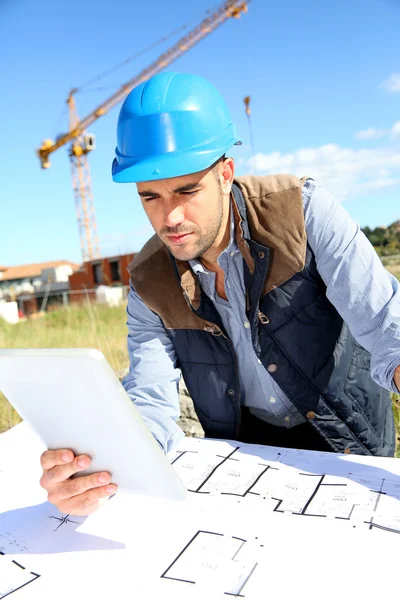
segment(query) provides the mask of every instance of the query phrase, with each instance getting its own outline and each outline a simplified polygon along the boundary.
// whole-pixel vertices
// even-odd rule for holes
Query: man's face
[[[137,183],[137,188],[145,211],[157,235],[175,257],[181,260],[189,260],[204,255],[219,239],[226,210],[229,210],[229,197],[225,201],[216,166],[214,170],[210,168],[198,173],[163,180]]]

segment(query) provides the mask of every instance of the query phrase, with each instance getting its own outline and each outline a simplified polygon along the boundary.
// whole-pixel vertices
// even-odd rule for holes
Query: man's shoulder
[[[242,176],[235,178],[235,181],[246,194],[249,198],[260,197],[270,194],[278,193],[293,189],[301,189],[305,180],[310,179],[307,177],[300,178],[293,175],[285,174],[275,174],[262,176],[250,175]]]

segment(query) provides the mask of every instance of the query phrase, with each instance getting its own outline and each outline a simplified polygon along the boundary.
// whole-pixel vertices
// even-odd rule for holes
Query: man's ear
[[[224,195],[228,195],[230,194],[234,178],[235,169],[234,158],[226,158],[223,162],[221,168],[221,184]]]

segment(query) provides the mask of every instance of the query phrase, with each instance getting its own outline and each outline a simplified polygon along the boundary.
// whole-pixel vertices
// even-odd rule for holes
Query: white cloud
[[[368,129],[358,131],[355,135],[355,138],[362,140],[367,140],[378,139],[386,135],[390,135],[393,140],[397,137],[400,137],[400,121],[398,121],[389,129],[367,128]]]
[[[400,137],[400,121],[397,121],[393,126],[391,130],[391,135],[393,139]]]
[[[341,201],[362,194],[381,189],[400,185],[400,148],[391,147],[368,149],[357,149],[343,148],[334,144],[329,144],[316,148],[303,148],[292,153],[282,154],[278,152],[267,154],[259,153],[247,160],[239,162],[238,166],[241,172],[249,172],[257,175],[279,173],[289,173],[300,177],[309,176],[321,183]]]
[[[394,73],[389,76],[389,78],[384,81],[382,85],[388,91],[392,93],[400,93],[400,73]]]
[[[381,129],[367,128],[369,129],[362,130],[356,133],[355,136],[356,138],[361,140],[372,139],[377,139],[383,137],[387,132],[387,130]]]

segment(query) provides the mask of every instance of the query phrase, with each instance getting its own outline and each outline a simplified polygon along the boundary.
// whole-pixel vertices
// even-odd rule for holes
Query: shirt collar
[[[218,263],[221,267],[221,261],[224,255],[238,250],[235,237],[235,220],[232,200],[231,198],[230,207],[230,239],[228,244],[226,248],[222,251],[217,260]],[[205,268],[200,259],[196,258],[188,261],[194,273],[198,274],[202,273],[203,275],[210,272]]]

